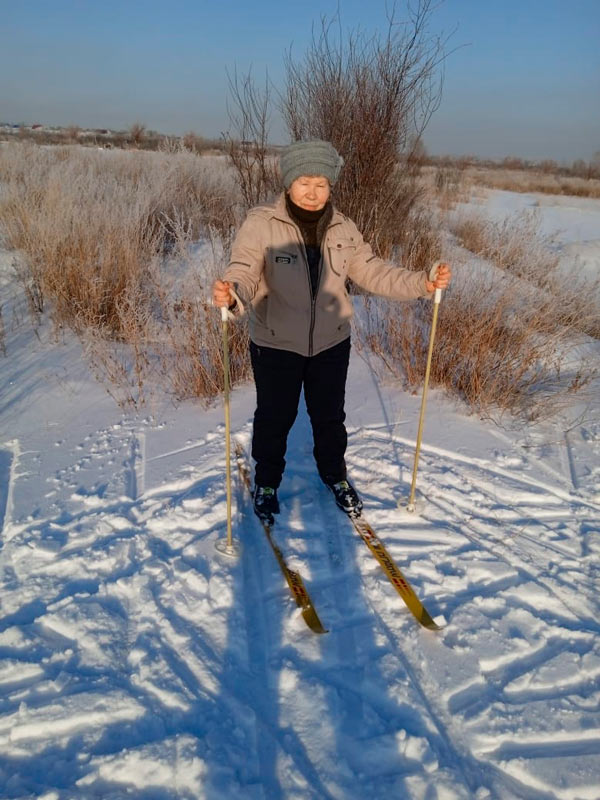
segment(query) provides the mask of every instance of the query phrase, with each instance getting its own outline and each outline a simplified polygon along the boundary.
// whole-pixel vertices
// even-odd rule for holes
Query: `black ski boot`
[[[256,486],[254,491],[253,498],[254,511],[261,521],[270,526],[274,524],[274,514],[279,514],[280,510],[277,495],[277,489],[266,486]]]
[[[362,502],[353,486],[346,480],[339,481],[334,483],[325,480],[325,484],[333,493],[336,503],[340,509],[350,516],[355,517],[360,516],[363,506]]]

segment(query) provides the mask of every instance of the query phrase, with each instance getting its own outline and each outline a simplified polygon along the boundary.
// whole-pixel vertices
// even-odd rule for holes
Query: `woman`
[[[375,256],[353,222],[331,206],[330,195],[344,161],[328,141],[298,141],[283,149],[280,160],[281,174],[285,191],[274,204],[252,208],[234,240],[229,266],[213,288],[214,304],[229,307],[236,315],[248,310],[250,321],[250,352],[257,394],[251,454],[256,462],[254,508],[258,516],[271,525],[279,508],[277,492],[284,472],[287,437],[296,416],[302,387],[313,431],[314,455],[320,476],[333,493],[338,506],[348,513],[359,515],[363,504],[347,476],[344,457],[347,443],[344,408],[345,386],[350,352],[350,321],[353,309],[345,287],[347,277],[368,292],[400,300],[411,300],[448,287],[451,275],[448,265],[440,265],[434,282],[429,281],[426,273],[401,269]]]

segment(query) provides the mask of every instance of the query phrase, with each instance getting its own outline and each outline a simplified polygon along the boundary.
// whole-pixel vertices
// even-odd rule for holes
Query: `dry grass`
[[[476,217],[458,218],[453,229],[463,245],[482,258],[478,263],[457,254],[450,260],[458,267],[451,289],[445,293],[440,309],[430,382],[462,398],[470,408],[480,414],[498,417],[505,411],[528,420],[540,419],[556,413],[573,393],[590,384],[598,369],[587,359],[585,348],[589,335],[597,337],[600,330],[600,299],[597,281],[594,288],[583,278],[576,280],[560,271],[559,261],[549,239],[539,234],[537,218],[533,215],[498,223],[488,222]],[[433,304],[424,300],[402,306],[380,299],[367,298],[356,325],[359,340],[379,354],[392,372],[405,380],[407,386],[415,390],[423,380]]]
[[[122,315],[120,307],[130,292],[143,294],[148,285],[148,270],[153,260],[185,238],[196,238],[209,226],[217,226],[226,233],[235,225],[234,182],[228,182],[225,167],[221,173],[211,161],[186,153],[169,156],[164,154],[91,151],[78,148],[43,149],[32,146],[12,145],[0,150],[0,178],[6,186],[0,202],[0,213],[5,241],[8,246],[27,254],[26,271],[20,273],[33,307],[42,312],[47,298],[52,299],[54,315],[58,324],[100,327],[120,336]]]
[[[214,396],[219,390],[219,378],[207,374],[220,368],[215,362],[209,317],[217,313],[204,308],[203,328],[184,331],[179,321],[184,305],[201,303],[193,296],[184,297],[170,269],[188,255],[191,243],[210,230],[214,237],[228,240],[236,223],[235,183],[222,159],[201,158],[188,152],[162,153],[91,151],[80,148],[45,148],[16,144],[0,149],[0,179],[4,188],[0,201],[0,220],[5,244],[23,253],[17,270],[33,311],[39,315],[49,309],[56,328],[71,328],[82,337],[98,371],[118,388],[122,403],[141,403],[144,396],[143,386],[158,374],[166,376],[177,396]],[[201,377],[191,380],[187,347],[208,351],[195,365]],[[179,369],[186,371],[187,377],[170,381]],[[176,345],[174,331],[179,331],[183,341]],[[209,281],[202,282],[205,298]]]
[[[553,246],[553,237],[540,235],[539,215],[533,210],[512,215],[499,222],[485,219],[483,216],[471,213],[451,216],[449,222],[451,232],[455,234],[462,246],[474,253],[488,259],[497,266],[529,279],[534,265],[539,265],[539,272],[555,273],[560,258]]]
[[[514,280],[497,274],[487,281],[477,276],[448,291],[441,304],[431,372],[431,385],[442,387],[461,399],[476,413],[498,419],[504,411],[530,421],[554,415],[574,392],[589,384],[595,373],[585,359],[577,354],[577,346],[583,341],[578,332],[548,323],[545,313],[548,309],[536,305],[516,292]],[[400,309],[397,304],[366,298],[364,311],[357,325],[359,339],[382,357],[387,367],[415,392],[424,377],[432,309],[430,302],[422,300]]]
[[[538,290],[536,304],[548,304],[547,313],[550,326],[561,326],[567,330],[579,330],[596,339],[600,339],[600,284],[584,274],[572,272],[567,276],[560,268],[560,258],[551,237],[540,234],[539,217],[535,211],[511,216],[500,222],[495,222],[473,214],[459,216],[450,219],[450,227],[463,247],[486,259],[501,269],[509,272]]]
[[[34,315],[50,312],[57,330],[72,327],[84,343],[94,369],[122,405],[143,405],[155,385],[167,386],[174,398],[215,397],[223,388],[220,316],[207,302],[213,277],[222,274],[237,221],[235,182],[223,159],[200,158],[177,147],[163,153],[87,151],[80,148],[42,149],[23,143],[0,148],[0,221],[5,242],[22,253],[19,270]],[[478,219],[455,219],[454,234],[481,259],[465,259],[442,303],[431,381],[462,397],[474,411],[488,415],[503,410],[535,419],[556,411],[561,401],[591,381],[593,368],[576,355],[586,332],[598,335],[598,302],[561,275],[550,241],[539,236],[535,216],[494,225]],[[402,304],[364,297],[365,309],[357,321],[358,343],[368,344],[414,389],[424,374],[431,309],[430,301]],[[396,246],[398,261],[414,269],[426,268],[441,255],[440,213],[415,204]],[[249,378],[246,327],[230,325],[232,380]]]
[[[550,173],[541,169],[522,169],[499,167],[470,166],[455,160],[445,164],[423,166],[420,175],[421,185],[425,187],[429,196],[443,210],[452,209],[458,202],[467,202],[476,187],[495,189],[524,193],[537,193],[595,198],[600,198],[600,179],[556,173]]]
[[[147,303],[148,293],[141,295],[134,291],[128,292],[120,306],[122,337],[116,341],[110,330],[89,327],[80,333],[94,371],[120,405],[139,407],[148,403],[156,386],[166,389],[177,401],[196,398],[211,399],[223,392],[224,383],[221,321],[216,309],[205,299],[213,278],[222,273],[227,252],[218,234],[213,234],[213,242],[218,244],[221,257],[205,256],[200,261],[192,260],[191,268],[182,279],[158,270],[149,271],[152,304]],[[229,325],[230,371],[232,383],[248,379],[250,375],[247,326],[243,324]]]
[[[480,185],[489,188],[518,192],[536,192],[548,194],[566,195],[595,198],[600,198],[600,179],[554,174],[550,174],[539,170],[495,169],[467,168],[465,172],[465,180],[473,185]]]

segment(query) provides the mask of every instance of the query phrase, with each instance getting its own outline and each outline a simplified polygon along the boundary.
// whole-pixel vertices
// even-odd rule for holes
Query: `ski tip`
[[[324,634],[329,632],[322,624],[313,606],[311,605],[302,609],[302,616],[310,629],[315,633],[320,634]]]
[[[433,630],[440,630],[448,625],[446,618],[442,615],[438,615],[430,621],[433,623],[427,627]]]

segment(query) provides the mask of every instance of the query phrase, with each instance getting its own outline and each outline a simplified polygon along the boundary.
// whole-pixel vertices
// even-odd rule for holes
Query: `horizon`
[[[308,0],[302,7],[290,6],[283,15],[275,0],[262,0],[250,8],[236,0],[225,6],[178,0],[168,9],[156,2],[122,4],[108,0],[100,6],[69,0],[39,0],[22,6],[5,8],[0,64],[5,79],[0,90],[0,116],[11,124],[18,124],[127,130],[137,122],[164,135],[180,136],[191,131],[207,139],[218,139],[230,126],[227,110],[228,95],[227,74],[253,72],[259,85],[266,71],[276,86],[284,84],[284,56],[288,49],[300,61],[311,38],[311,25],[336,14],[337,3]],[[473,0],[454,0],[433,8],[427,37],[450,37],[442,72],[444,83],[441,103],[422,137],[428,154],[499,160],[510,156],[526,160],[591,161],[600,149],[600,53],[600,5],[594,0],[573,0],[567,8],[563,0],[531,0],[525,4],[516,0],[483,5]],[[339,0],[339,24],[344,36],[359,27],[367,37],[386,30],[385,3],[367,11],[359,0]],[[290,140],[280,120],[274,115],[270,141],[280,145]],[[405,19],[405,5],[396,8],[396,19]]]
[[[447,153],[433,153],[425,149],[425,159],[445,159],[458,160],[463,159],[477,161],[483,165],[487,164],[502,166],[502,162],[513,160],[521,162],[524,167],[536,167],[542,165],[545,161],[554,162],[559,169],[568,169],[580,160],[590,164],[598,162],[600,158],[600,151],[594,153],[590,159],[566,159],[560,160],[545,158],[524,158],[515,153],[496,158],[476,155],[472,153],[457,154]],[[66,131],[71,127],[77,128],[81,134],[89,134],[113,136],[127,136],[130,132],[130,128],[109,128],[105,126],[91,127],[83,127],[75,124],[67,125],[52,125],[38,122],[22,121],[15,123],[0,120],[0,127],[25,128],[35,134],[45,132],[61,132]],[[155,136],[160,139],[182,139],[189,134],[196,135],[208,143],[214,142],[215,146],[223,141],[216,137],[205,137],[195,131],[187,131],[183,134],[167,133],[150,128],[139,121],[133,125],[141,124],[144,128],[144,136],[151,138]],[[268,142],[268,147],[275,148],[284,148],[285,143]]]

